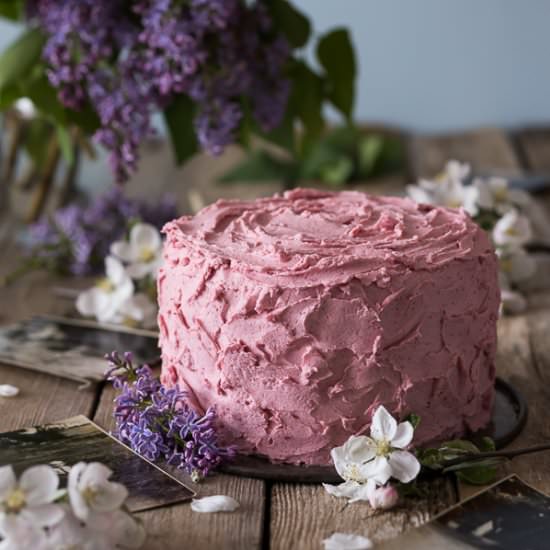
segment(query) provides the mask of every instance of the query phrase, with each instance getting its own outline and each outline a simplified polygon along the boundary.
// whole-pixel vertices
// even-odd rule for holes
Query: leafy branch
[[[460,440],[455,440],[443,443],[440,447],[421,450],[417,453],[419,461],[426,468],[444,473],[454,472],[460,480],[476,485],[482,485],[492,482],[496,476],[496,466],[515,457],[528,454],[550,450],[550,443],[542,444],[524,448],[509,450],[496,450],[493,441],[485,436],[477,446],[470,441]]]

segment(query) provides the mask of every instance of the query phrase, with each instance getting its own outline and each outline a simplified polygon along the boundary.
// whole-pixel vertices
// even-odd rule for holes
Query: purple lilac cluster
[[[104,257],[108,254],[112,242],[123,237],[131,224],[137,221],[152,224],[160,230],[165,223],[177,217],[177,211],[174,199],[167,195],[155,204],[126,197],[121,189],[115,186],[111,188],[87,206],[72,204],[58,210],[50,217],[45,218],[30,226],[29,232],[28,255],[38,267],[66,274],[85,275],[100,272],[103,268]]]
[[[131,353],[127,352],[121,357],[116,351],[105,356],[109,363],[107,379],[112,381],[119,394],[115,399],[114,415],[117,423],[116,436],[138,453],[151,461],[165,459],[168,463],[186,471],[197,480],[206,476],[224,460],[232,458],[236,453],[233,447],[221,447],[218,443],[215,427],[216,415],[214,409],[208,409],[204,415],[200,415],[189,406],[186,400],[186,394],[177,387],[165,388],[147,365],[137,367],[133,365]]]
[[[264,4],[258,0],[254,3],[237,0],[135,0],[131,2],[120,0],[31,0],[28,16],[36,20],[49,36],[43,54],[49,68],[48,76],[53,86],[57,88],[61,102],[70,108],[80,109],[89,101],[100,118],[101,126],[95,138],[110,151],[110,162],[117,179],[124,181],[137,164],[139,144],[152,132],[151,117],[154,111],[165,108],[179,94],[187,94],[197,105],[195,127],[197,138],[202,147],[213,154],[220,154],[226,145],[233,142],[247,105],[262,130],[268,131],[276,127],[284,117],[290,85],[283,72],[291,51],[288,42],[274,27]]]

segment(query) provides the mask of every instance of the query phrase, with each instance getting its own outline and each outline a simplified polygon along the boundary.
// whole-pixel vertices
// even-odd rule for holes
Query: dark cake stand
[[[342,481],[332,466],[300,466],[284,464],[274,464],[263,458],[252,456],[239,455],[234,460],[223,465],[219,470],[225,473],[268,480],[303,483],[338,483]],[[492,419],[488,427],[470,436],[471,440],[484,436],[490,436],[495,442],[497,449],[504,447],[517,437],[523,428],[527,418],[527,405],[521,394],[513,387],[498,377],[495,384],[496,395]]]

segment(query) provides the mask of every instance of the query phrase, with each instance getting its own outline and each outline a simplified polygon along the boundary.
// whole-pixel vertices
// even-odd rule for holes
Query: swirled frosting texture
[[[494,364],[498,303],[497,262],[486,234],[462,211],[419,205],[407,199],[369,196],[358,192],[331,193],[300,189],[253,202],[219,201],[191,217],[183,217],[166,225],[165,261],[159,277],[159,293],[163,383],[182,385],[199,411],[216,406],[224,440],[237,444],[243,452],[264,455],[277,462],[328,464],[330,448],[343,443],[350,435],[367,432],[373,410],[382,404],[401,419],[414,412],[423,418],[415,438],[416,444],[439,440],[483,427],[489,420],[493,404]]]

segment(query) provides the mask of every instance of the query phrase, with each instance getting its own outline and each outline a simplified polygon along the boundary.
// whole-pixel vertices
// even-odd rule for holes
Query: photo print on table
[[[130,493],[126,503],[131,512],[143,511],[189,500],[195,495],[194,491],[177,479],[143,458],[111,436],[83,415],[57,422],[0,434],[0,466],[12,465],[17,475],[33,465],[47,464],[53,467],[60,475],[62,488],[66,486],[68,470],[78,462],[101,462],[113,471],[112,480],[124,484]]]
[[[429,523],[419,528],[408,531],[401,536],[376,546],[382,550],[424,550],[428,548],[444,548],[448,550],[484,549],[503,550],[547,550],[550,546],[550,498],[525,483],[515,475],[511,475],[483,491],[445,511]]]
[[[84,388],[94,382],[103,381],[107,365],[104,355],[115,350],[132,350],[136,363],[153,365],[159,361],[158,336],[155,332],[116,326],[103,326],[93,322],[69,318],[50,316],[39,316],[28,320],[0,327],[0,362],[74,380],[81,383]]]

